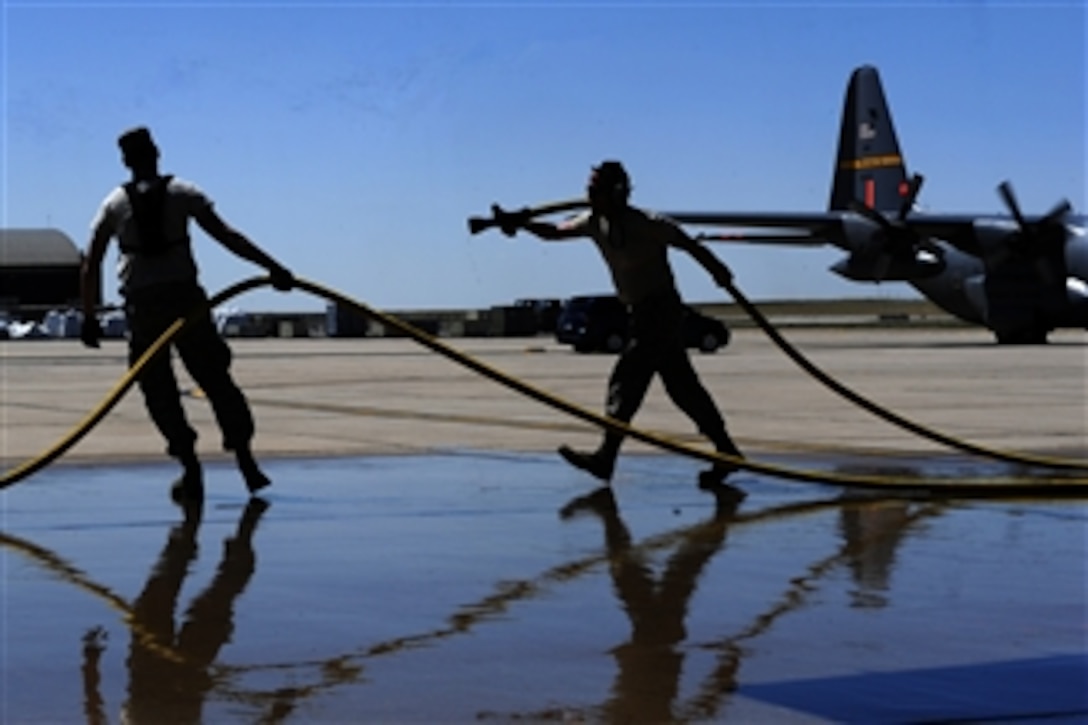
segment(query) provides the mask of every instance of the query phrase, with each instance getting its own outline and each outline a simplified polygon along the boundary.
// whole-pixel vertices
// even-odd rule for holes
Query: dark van
[[[578,352],[586,353],[595,351],[617,353],[623,349],[628,340],[629,317],[626,305],[615,295],[587,295],[569,298],[563,305],[556,324],[555,337],[558,342],[571,345]],[[710,354],[727,345],[730,340],[730,331],[724,323],[685,306],[684,329],[684,339],[687,346]]]

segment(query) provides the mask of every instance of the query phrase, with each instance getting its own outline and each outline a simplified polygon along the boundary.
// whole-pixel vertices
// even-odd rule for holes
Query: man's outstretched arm
[[[293,275],[288,269],[275,260],[238,230],[227,224],[211,206],[206,206],[193,216],[201,228],[210,236],[236,255],[268,270],[275,288],[284,291],[290,290],[294,283]]]
[[[503,233],[512,238],[520,228],[527,231],[541,239],[549,241],[571,239],[586,236],[585,223],[578,217],[558,224],[533,219],[527,208],[516,211],[506,211],[496,204],[492,208],[493,217],[499,222],[499,226]]]

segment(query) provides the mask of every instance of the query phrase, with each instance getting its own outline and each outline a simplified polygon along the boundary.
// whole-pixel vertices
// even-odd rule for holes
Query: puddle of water
[[[624,457],[611,497],[553,456],[452,452],[448,455],[268,461],[274,482],[261,505],[248,505],[241,479],[229,465],[207,466],[208,497],[201,518],[186,521],[165,495],[174,470],[165,465],[54,467],[1,495],[3,650],[0,720],[151,719],[254,721],[597,719],[838,719],[845,712],[870,720],[866,702],[887,702],[888,678],[940,692],[942,667],[977,674],[996,692],[1030,670],[1075,677],[1088,650],[1088,590],[1084,560],[1088,507],[1084,501],[948,501],[843,495],[839,490],[739,474],[744,501],[697,490],[695,461],[654,455]],[[957,690],[958,716],[996,717],[982,687]],[[830,710],[806,698],[801,682],[848,682],[834,691],[847,710]],[[1041,713],[1038,690],[1009,688],[999,710]],[[955,472],[955,462],[909,462],[927,474]],[[800,468],[827,465],[814,459],[789,461]],[[1050,670],[1000,665],[1045,662]],[[905,704],[904,718],[930,716]]]

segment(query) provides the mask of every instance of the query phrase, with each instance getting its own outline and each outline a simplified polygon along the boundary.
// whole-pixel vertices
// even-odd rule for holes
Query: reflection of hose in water
[[[923,480],[885,476],[871,476],[793,469],[747,459],[740,459],[695,447],[633,427],[612,418],[600,415],[505,374],[441,342],[436,338],[400,320],[318,284],[299,278],[296,287],[322,298],[348,306],[368,317],[400,331],[425,347],[461,365],[517,392],[584,421],[668,451],[710,462],[724,464],[785,479],[821,484],[885,490],[896,488],[955,496],[1034,496],[1083,495],[1088,492],[1088,478],[1064,478],[1027,482],[1006,478],[974,478],[952,477]],[[0,479],[0,490],[12,485],[54,461],[90,431],[120,399],[151,359],[162,352],[189,321],[239,294],[270,283],[268,277],[256,277],[239,282],[215,295],[205,305],[171,325],[134,364],[99,406],[84,418],[67,436],[41,455],[5,473]],[[1053,462],[1084,470],[1088,470],[1088,464]],[[1042,459],[1031,459],[1036,464]]]
[[[106,602],[110,607],[122,615],[122,619],[129,628],[133,636],[138,638],[150,649],[155,649],[162,657],[176,661],[180,660],[180,656],[169,647],[159,645],[153,634],[139,626],[134,620],[132,607],[129,602],[106,586],[95,581],[53,552],[29,541],[0,531],[0,546],[12,549],[35,561],[61,579],[68,582]]]
[[[364,660],[392,655],[429,646],[473,630],[478,624],[499,620],[512,604],[543,596],[552,585],[569,583],[609,562],[607,552],[553,566],[530,579],[501,582],[494,593],[461,608],[447,618],[447,625],[431,631],[389,639],[354,651],[314,661],[239,666],[220,663],[211,664],[209,669],[216,682],[216,690],[239,701],[268,706],[277,711],[288,712],[298,702],[343,685],[362,680]],[[848,542],[846,548],[810,566],[804,576],[791,580],[791,586],[779,603],[738,634],[705,647],[722,650],[722,662],[686,708],[694,713],[713,711],[720,706],[720,695],[727,694],[742,653],[738,643],[764,633],[778,618],[801,605],[812,584],[852,554],[858,542]],[[0,532],[0,546],[12,548],[65,580],[102,599],[122,615],[123,620],[144,647],[152,648],[163,658],[186,666],[187,657],[140,627],[133,615],[133,608],[126,600],[50,551],[28,541]],[[762,524],[847,507],[853,503],[836,498],[778,506],[750,513],[737,514],[729,522],[730,529],[751,524]],[[706,529],[705,521],[652,536],[631,546],[631,551],[643,554],[671,548]],[[292,672],[292,686],[264,692],[243,689],[230,685],[239,677],[262,671]],[[911,516],[904,526],[942,510],[937,506],[929,506]],[[301,670],[315,670],[316,682],[303,684]],[[860,503],[871,505],[882,499],[867,499]]]
[[[737,690],[737,673],[746,654],[742,643],[753,640],[769,631],[780,618],[803,607],[818,581],[857,554],[859,550],[890,535],[882,532],[871,536],[845,541],[840,550],[809,565],[802,576],[790,578],[790,586],[773,605],[736,634],[715,642],[690,645],[701,650],[719,651],[718,664],[704,679],[686,703],[675,708],[668,717],[659,717],[661,721],[682,722],[718,721],[723,717],[721,710],[726,698]],[[905,518],[892,534],[900,536],[920,521],[943,513],[946,507],[943,503],[923,506]],[[598,720],[602,717],[597,707],[590,710],[563,708],[564,718]],[[506,713],[505,719],[543,720],[542,713]],[[866,501],[839,502],[844,510],[851,505],[868,506],[882,503],[878,498]]]
[[[430,631],[390,639],[332,657],[310,661],[239,666],[216,662],[207,667],[216,684],[216,690],[241,701],[256,705],[266,705],[278,711],[289,709],[289,703],[304,700],[344,684],[361,681],[363,674],[362,660],[394,655],[428,646],[471,631],[479,624],[498,620],[512,604],[537,598],[548,591],[551,586],[569,583],[607,563],[608,554],[599,554],[554,566],[529,579],[500,582],[493,593],[474,603],[464,605],[447,618],[447,625]],[[143,646],[168,661],[187,666],[194,664],[184,654],[169,644],[162,642],[135,617],[132,605],[108,587],[96,581],[52,551],[15,536],[0,532],[0,545],[22,554],[59,578],[101,599],[121,615],[121,619]],[[766,523],[840,508],[844,502],[836,498],[811,502],[793,503],[735,516],[729,527]],[[235,687],[230,683],[247,674],[268,671],[293,673],[291,686],[264,692]],[[633,546],[631,550],[645,553],[672,547],[702,530],[705,524],[700,523],[657,534]],[[304,670],[316,670],[316,681],[305,685],[300,674]]]
[[[494,593],[476,602],[465,605],[448,617],[446,626],[426,632],[389,639],[352,652],[321,660],[291,663],[278,663],[243,667],[223,666],[224,671],[240,674],[258,671],[315,669],[322,682],[296,688],[299,699],[359,678],[362,668],[352,664],[357,661],[392,655],[434,645],[449,638],[468,633],[481,624],[490,621],[500,621],[510,606],[518,602],[532,600],[546,594],[552,585],[569,583],[609,562],[608,552],[554,566],[529,579],[505,581],[498,584]],[[730,528],[752,524],[761,524],[841,508],[843,502],[839,499],[789,504],[755,512],[736,515],[730,522]],[[643,554],[672,547],[704,531],[707,523],[701,522],[653,536],[631,546],[631,553]],[[232,697],[245,697],[244,693],[232,692]]]

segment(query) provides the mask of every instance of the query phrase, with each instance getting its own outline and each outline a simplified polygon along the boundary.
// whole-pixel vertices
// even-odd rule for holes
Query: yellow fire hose
[[[579,419],[665,450],[705,461],[735,466],[741,469],[789,480],[862,489],[899,490],[954,496],[1080,496],[1088,494],[1088,478],[1058,477],[1025,480],[1006,477],[937,477],[925,479],[906,476],[870,476],[788,468],[767,463],[730,457],[647,432],[576,405],[510,376],[443,343],[436,338],[395,317],[373,309],[365,304],[314,282],[298,278],[295,287],[325,299],[345,305],[384,325],[395,329],[427,348],[508,388]],[[254,277],[234,284],[210,298],[206,305],[177,321],[137,360],[101,403],[55,445],[40,455],[6,472],[0,480],[0,489],[4,489],[33,474],[55,460],[82,438],[108,413],[133,384],[141,371],[154,356],[162,352],[190,321],[237,295],[271,283],[269,277]],[[1088,464],[1030,458],[1032,464],[1050,468],[1070,468],[1088,472]],[[995,452],[973,445],[972,452],[992,456]],[[1025,461],[1025,457],[1002,454],[1005,460]],[[901,424],[905,420],[890,414],[887,418]],[[915,433],[922,433],[924,427],[910,424]],[[954,440],[937,433],[942,442],[948,443]],[[871,411],[877,407],[865,401]]]
[[[1088,461],[1081,461],[1033,456],[1027,454],[997,450],[954,438],[910,420],[878,405],[829,376],[803,355],[780,334],[765,317],[732,283],[726,288],[738,304],[772,341],[795,363],[819,382],[854,404],[896,426],[922,437],[954,449],[984,457],[1007,462],[1054,469],[1088,472]]]
[[[140,372],[154,357],[168,347],[189,321],[207,313],[209,309],[245,292],[270,283],[270,278],[258,277],[242,281],[225,289],[210,299],[207,305],[195,310],[186,318],[175,321],[148,349],[131,367],[98,406],[94,409],[65,436],[52,447],[41,454],[6,472],[0,480],[0,491],[28,477],[53,462],[85,436],[116,404],[136,381]]]
[[[812,377],[837,394],[865,410],[900,428],[944,446],[983,457],[1007,462],[1059,470],[1088,472],[1088,461],[1040,457],[1014,452],[1000,451],[954,438],[905,418],[869,400],[826,374],[788,342],[734,284],[730,283],[725,288],[744,311],[783,353]],[[566,200],[554,201],[526,209],[523,213],[533,217],[586,208],[589,202],[583,198],[574,198]],[[469,231],[474,234],[501,225],[495,218],[470,217],[468,221]]]

